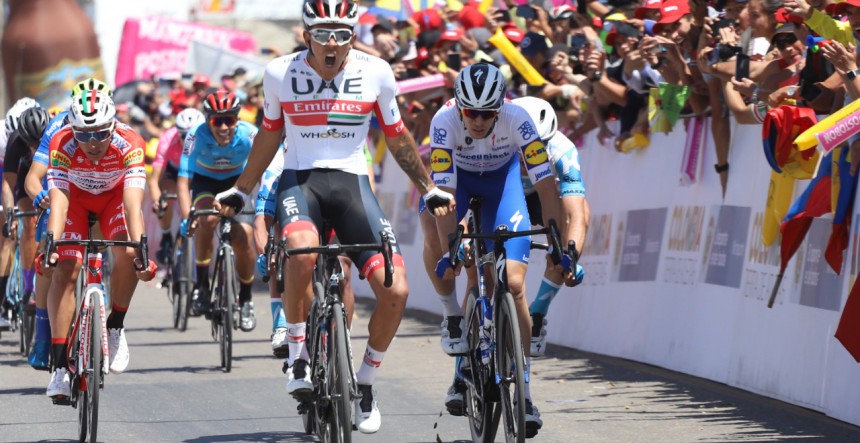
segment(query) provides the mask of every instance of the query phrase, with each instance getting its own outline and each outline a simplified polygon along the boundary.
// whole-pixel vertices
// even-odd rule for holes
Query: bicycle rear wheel
[[[461,358],[468,359],[468,366],[463,369],[463,374],[468,380],[466,393],[464,398],[466,411],[470,424],[470,430],[474,442],[489,443],[494,442],[501,413],[499,405],[497,392],[494,381],[491,377],[493,373],[492,364],[483,364],[480,353],[480,327],[481,307],[476,305],[476,294],[472,290],[467,297],[465,313],[466,313],[466,324],[471,326],[467,332],[470,352]]]
[[[331,398],[328,423],[330,431],[331,441],[337,443],[351,443],[352,428],[350,380],[351,382],[349,355],[347,345],[346,323],[343,305],[340,303],[336,303],[331,306],[332,314],[329,318],[328,333],[329,344],[328,348],[329,356],[328,361],[329,373],[328,393]]]
[[[499,375],[500,403],[504,420],[505,437],[507,442],[524,442],[526,437],[525,415],[526,411],[525,396],[525,381],[524,370],[525,364],[516,309],[511,293],[505,293],[503,297],[497,299],[498,305],[495,310],[496,339],[496,351],[495,355],[497,371]]]
[[[101,304],[101,294],[94,293],[89,315],[90,319],[87,333],[90,337],[82,337],[89,342],[88,356],[85,356],[85,364],[81,366],[83,370],[80,375],[81,380],[77,402],[77,406],[79,414],[79,435],[81,442],[97,443],[99,395],[99,388],[102,382],[102,343],[101,326],[102,322],[100,310]]]

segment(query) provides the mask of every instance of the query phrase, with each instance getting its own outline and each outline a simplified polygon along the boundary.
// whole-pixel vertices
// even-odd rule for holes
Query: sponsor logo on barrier
[[[450,153],[446,150],[436,148],[431,153],[431,168],[435,173],[451,171],[453,167],[452,160]]]
[[[524,154],[526,163],[531,166],[535,166],[547,162],[547,153],[546,148],[541,141],[537,140],[530,143],[524,150]]]

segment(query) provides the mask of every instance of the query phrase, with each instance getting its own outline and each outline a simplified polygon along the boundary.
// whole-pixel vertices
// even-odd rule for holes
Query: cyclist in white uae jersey
[[[254,143],[248,164],[233,188],[217,196],[223,214],[231,215],[242,196],[250,192],[277,151],[285,130],[289,144],[279,190],[278,217],[288,248],[319,245],[319,233],[324,224],[331,224],[343,244],[379,242],[379,230],[393,231],[371,191],[362,147],[374,112],[378,118],[393,156],[425,198],[430,209],[439,216],[454,209],[454,198],[435,187],[420,161],[414,139],[404,128],[395,98],[396,86],[391,68],[380,59],[352,50],[353,28],[358,20],[358,5],[350,0],[306,0],[303,5],[304,37],[308,50],[275,59],[268,64],[263,82],[265,119]],[[370,321],[368,343],[361,366],[356,375],[361,398],[355,405],[355,425],[360,432],[371,433],[378,431],[382,419],[371,389],[377,370],[400,322],[408,293],[403,262],[395,242],[393,246],[395,267],[394,283],[389,289],[383,286],[384,272],[378,272],[382,261],[370,254],[355,255],[351,257],[367,278],[378,300]],[[285,266],[287,284],[284,301],[290,339],[287,391],[299,395],[310,392],[312,386],[307,370],[307,351],[304,347],[305,321],[312,297],[311,279],[316,257],[311,254],[290,257]]]

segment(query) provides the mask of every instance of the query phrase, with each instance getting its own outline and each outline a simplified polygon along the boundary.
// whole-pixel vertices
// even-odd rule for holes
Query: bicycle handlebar
[[[323,246],[286,249],[284,240],[281,240],[281,246],[283,248],[285,259],[292,255],[311,254],[322,254],[328,257],[333,257],[345,252],[379,251],[383,255],[384,273],[384,286],[389,289],[393,283],[393,278],[394,268],[392,258],[393,253],[389,234],[384,231],[380,231],[381,241],[378,243],[345,245],[333,244]],[[279,273],[279,279],[283,275]]]
[[[167,200],[174,200],[178,198],[177,194],[172,194],[162,193],[159,199],[158,204],[159,204],[158,209],[157,215],[159,219],[163,218],[166,212],[167,208]]]
[[[513,238],[529,236],[539,234],[547,234],[550,239],[550,245],[534,242],[530,242],[531,248],[542,249],[549,250],[551,258],[554,264],[560,264],[562,261],[562,254],[569,255],[573,264],[572,269],[575,269],[575,265],[578,258],[575,247],[575,242],[571,240],[567,251],[562,251],[559,232],[555,220],[550,219],[547,227],[539,229],[523,231],[509,231],[503,226],[498,228],[492,233],[487,234],[477,233],[465,233],[465,229],[463,225],[458,225],[456,233],[449,235],[449,257],[451,261],[451,267],[456,268],[460,261],[457,253],[461,244],[463,239],[490,240],[503,242]]]
[[[7,238],[11,237],[12,231],[11,226],[13,219],[18,218],[37,216],[41,213],[37,210],[27,211],[20,211],[16,205],[10,211],[6,218],[5,222],[2,228],[2,235]]]
[[[55,267],[57,263],[50,260],[50,256],[55,252],[57,247],[62,246],[84,246],[88,252],[101,250],[113,246],[131,247],[139,251],[142,265],[142,267],[135,266],[138,271],[147,269],[149,265],[147,237],[144,233],[139,242],[124,240],[108,240],[92,239],[82,240],[66,239],[54,240],[52,230],[46,233],[46,258],[45,262],[47,266]]]

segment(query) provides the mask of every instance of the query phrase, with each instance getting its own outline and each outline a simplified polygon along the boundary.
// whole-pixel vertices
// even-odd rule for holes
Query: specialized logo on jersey
[[[546,148],[542,142],[538,140],[536,140],[527,145],[523,152],[524,152],[525,161],[529,166],[529,168],[546,162],[548,158]]]
[[[450,154],[446,149],[432,149],[431,156],[431,168],[434,172],[438,173],[447,172],[451,171],[453,167],[452,159]]]
[[[142,149],[136,149],[131,152],[125,155],[123,162],[126,167],[143,162],[144,158],[144,153]]]
[[[442,128],[433,127],[433,143],[439,145],[443,145],[446,143],[447,135],[447,129]]]
[[[51,151],[50,156],[50,163],[51,167],[58,168],[68,168],[71,162],[69,158],[65,155],[57,151]]]
[[[521,136],[524,140],[528,140],[535,136],[536,132],[531,122],[526,121],[517,128],[517,129]]]
[[[283,111],[292,124],[302,126],[334,125],[339,126],[359,126],[365,123],[369,118],[374,106],[374,102],[367,102],[333,99],[322,99],[318,100],[305,100],[286,102],[281,103]]]

